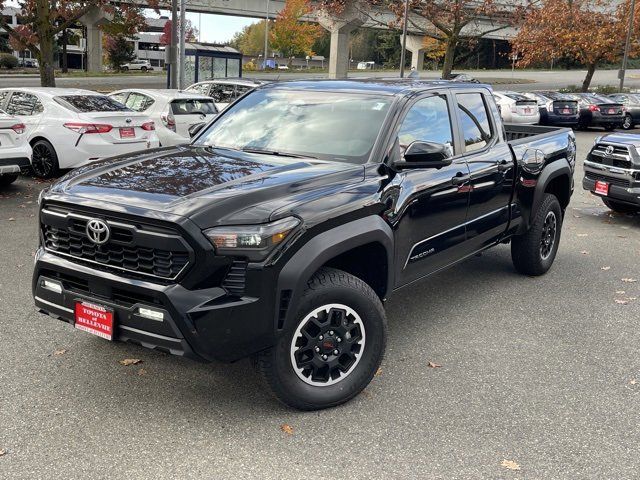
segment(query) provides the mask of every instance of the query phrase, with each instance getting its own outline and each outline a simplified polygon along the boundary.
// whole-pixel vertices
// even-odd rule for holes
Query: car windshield
[[[355,163],[366,163],[391,105],[392,97],[353,93],[318,91],[299,91],[284,89],[266,89],[252,92],[228,109],[198,138],[194,144],[242,150],[267,151],[274,154],[311,157],[325,160]]]
[[[217,112],[213,99],[179,99],[171,101],[171,107],[173,115],[187,115],[202,114],[207,115],[212,114],[216,114]]]
[[[113,99],[106,96],[98,95],[69,95],[56,97],[55,100],[59,103],[77,112],[83,113],[94,112],[104,112],[131,111],[130,109]]]

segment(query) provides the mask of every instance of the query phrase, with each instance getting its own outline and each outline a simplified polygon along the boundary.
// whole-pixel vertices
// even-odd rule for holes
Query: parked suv
[[[190,145],[119,157],[75,170],[45,192],[40,199],[40,241],[33,278],[33,292],[38,309],[106,340],[126,341],[195,359],[234,361],[250,355],[276,396],[287,405],[306,410],[335,406],[357,395],[374,377],[384,354],[387,331],[383,302],[395,289],[410,288],[424,296],[415,282],[497,244],[510,242],[513,262],[517,271],[529,276],[542,275],[551,267],[557,252],[564,214],[573,191],[575,136],[569,128],[502,125],[490,87],[457,82],[369,81],[303,81],[264,85],[244,96],[208,124]]]
[[[153,68],[148,60],[134,60],[121,66],[121,70],[126,71],[133,70],[137,70],[145,72],[146,71],[152,71]]]

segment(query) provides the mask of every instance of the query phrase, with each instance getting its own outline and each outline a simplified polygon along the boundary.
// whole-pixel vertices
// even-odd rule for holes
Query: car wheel
[[[124,72],[126,72],[130,69],[126,66],[124,66],[120,69]]]
[[[623,122],[622,125],[621,125],[624,130],[628,130],[634,128],[632,116],[628,114],[626,114]]]
[[[0,175],[0,186],[7,186],[13,183],[17,180],[18,176],[18,174],[3,174],[5,175]]]
[[[640,213],[640,207],[626,204],[612,200],[607,198],[603,198],[603,203],[610,209],[615,212],[622,213]]]
[[[278,399],[288,406],[302,410],[316,410],[336,406],[353,398],[370,383],[381,363],[386,345],[386,317],[381,301],[371,287],[357,277],[336,269],[323,268],[314,275],[308,283],[295,314],[295,320],[281,335],[275,346],[258,354],[255,359],[257,369]]]
[[[142,66],[141,69],[142,72],[146,72],[147,71],[147,67],[146,66]]]
[[[559,244],[562,224],[562,211],[557,198],[551,194],[545,194],[541,204],[532,221],[530,228],[525,234],[516,236],[511,240],[511,254],[513,263],[517,271],[525,275],[538,276],[547,272],[553,264]]]
[[[39,140],[32,145],[33,152],[32,157],[32,169],[36,177],[45,179],[54,177],[58,174],[59,168],[58,158],[54,148],[47,140]]]

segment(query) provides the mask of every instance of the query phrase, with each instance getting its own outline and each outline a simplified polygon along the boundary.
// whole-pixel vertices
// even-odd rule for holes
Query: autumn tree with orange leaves
[[[620,60],[624,50],[625,37],[628,25],[631,4],[628,0],[615,7],[607,0],[546,0],[541,7],[530,11],[511,46],[520,58],[518,65],[525,66],[554,59],[567,58],[577,61],[588,69],[581,88],[583,92],[587,91],[597,67],[604,62],[616,62]],[[632,47],[633,51],[638,52],[638,9],[636,9]]]
[[[73,25],[93,8],[101,8],[114,15],[114,21],[106,27],[110,34],[126,34],[145,20],[139,7],[124,3],[114,6],[106,0],[19,0],[18,5],[21,11],[18,16],[22,27],[13,29],[3,16],[0,16],[0,27],[6,31],[11,39],[28,49],[39,62],[41,86],[55,86],[54,65],[54,45],[57,37]],[[6,0],[0,0],[0,11],[9,4]],[[155,0],[151,0],[150,4],[153,8]]]
[[[311,55],[314,42],[322,35],[322,28],[318,25],[301,21],[301,18],[311,13],[313,10],[309,0],[287,0],[283,9],[278,13],[275,23],[271,28],[270,36],[270,40],[272,48],[279,51],[283,57],[288,58],[288,64],[291,64],[291,57],[295,55]]]

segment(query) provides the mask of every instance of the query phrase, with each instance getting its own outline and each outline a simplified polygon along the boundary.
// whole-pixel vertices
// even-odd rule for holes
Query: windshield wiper
[[[246,147],[242,148],[242,152],[261,154],[276,156],[286,157],[293,158],[312,159],[316,159],[316,157],[285,152],[271,150],[267,150],[258,148],[250,147]]]

